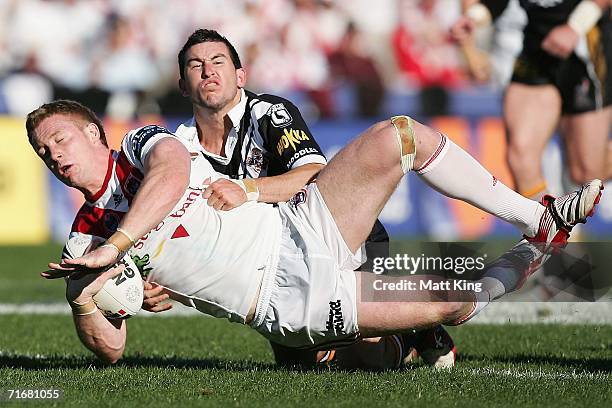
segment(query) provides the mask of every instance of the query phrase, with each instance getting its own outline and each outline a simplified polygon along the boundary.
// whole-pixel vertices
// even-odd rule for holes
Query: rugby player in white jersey
[[[563,245],[575,223],[585,222],[601,196],[601,181],[594,180],[573,193],[558,198],[546,197],[542,204],[527,199],[507,188],[447,137],[403,115],[377,123],[343,148],[321,172],[316,183],[306,187],[296,199],[274,206],[253,201],[227,212],[212,209],[201,195],[202,185],[219,177],[207,161],[189,151],[176,137],[158,126],[148,126],[127,133],[120,153],[110,151],[105,143],[102,125],[91,111],[72,101],[55,101],[29,113],[26,123],[30,144],[48,167],[62,182],[83,192],[87,201],[77,216],[61,263],[50,263],[44,277],[57,278],[76,273],[98,273],[99,277],[74,298],[69,298],[81,342],[105,361],[115,362],[121,357],[126,341],[126,321],[107,320],[96,308],[92,298],[106,280],[120,272],[122,267],[109,268],[129,251],[152,282],[164,286],[175,299],[202,312],[250,326],[270,340],[293,347],[312,347],[348,343],[360,338],[403,332],[440,324],[460,324],[470,319],[490,302],[519,287],[554,245]],[[525,262],[522,268],[492,268],[478,281],[482,289],[456,292],[453,302],[362,302],[359,287],[366,274],[352,271],[362,261],[361,247],[386,201],[404,175],[412,169],[429,184],[446,195],[469,202],[517,226],[526,237],[511,253]],[[329,325],[330,307],[333,311],[333,321]],[[391,278],[381,275],[383,282]]]

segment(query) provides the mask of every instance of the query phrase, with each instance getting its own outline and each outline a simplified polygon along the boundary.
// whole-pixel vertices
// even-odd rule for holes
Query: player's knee
[[[507,151],[507,159],[508,163],[511,168],[515,173],[520,171],[525,170],[533,169],[538,167],[540,162],[540,157],[532,151],[518,147],[511,147],[509,144]]]
[[[439,316],[439,323],[452,325],[456,322],[461,321],[463,317],[469,313],[473,306],[473,304],[466,302],[439,302],[438,310]]]
[[[569,168],[569,173],[571,181],[577,184],[582,184],[596,178],[605,178],[603,174],[604,172],[604,166],[598,166],[597,163],[592,162],[590,163],[582,163],[578,165],[571,165]]]

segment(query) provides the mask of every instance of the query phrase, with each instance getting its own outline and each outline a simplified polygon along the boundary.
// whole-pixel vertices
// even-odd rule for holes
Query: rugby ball
[[[103,315],[109,319],[126,319],[138,313],[142,307],[144,292],[143,281],[137,268],[130,256],[126,255],[123,259],[117,262],[125,265],[125,269],[122,273],[107,281],[98,293],[93,296],[93,300]],[[73,279],[69,278],[67,284],[67,292],[69,298],[74,298],[80,294],[81,290],[98,277],[98,274],[89,274],[77,279]]]

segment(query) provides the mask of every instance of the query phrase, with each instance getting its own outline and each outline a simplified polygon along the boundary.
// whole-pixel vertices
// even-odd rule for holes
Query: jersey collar
[[[109,181],[111,177],[114,163],[113,157],[116,151],[110,150],[109,153],[107,171],[101,189],[93,195],[89,196],[85,195],[86,201],[93,203],[97,201],[103,194],[106,190],[108,186]]]

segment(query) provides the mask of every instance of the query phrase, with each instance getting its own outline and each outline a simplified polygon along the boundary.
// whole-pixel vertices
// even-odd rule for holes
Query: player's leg
[[[546,183],[542,170],[542,155],[546,146],[556,127],[561,113],[561,98],[557,89],[552,85],[529,85],[513,82],[508,87],[504,99],[504,119],[508,142],[507,159],[518,192],[527,197],[538,201],[546,192]]]
[[[276,363],[282,367],[305,370],[320,368],[333,368],[343,370],[352,370],[356,369],[367,370],[382,370],[398,368],[406,354],[410,351],[409,344],[405,348],[405,344],[401,336],[396,335],[382,337],[364,338],[349,346],[338,348],[317,351],[292,348],[271,342]]]
[[[537,233],[539,221],[544,211],[544,206],[521,196],[500,182],[472,157],[444,135],[407,117],[403,116],[375,124],[338,153],[320,173],[317,180],[317,186],[344,240],[351,251],[356,251],[366,239],[376,218],[403,175],[413,168],[429,185],[449,197],[460,199],[515,225],[526,235],[533,236]]]
[[[561,129],[565,143],[565,148],[571,179],[576,183],[581,184],[594,178],[606,178],[606,162],[608,154],[608,138],[612,116],[612,108],[608,107],[604,109],[577,114],[564,115],[561,121]]]
[[[373,276],[356,271],[357,283],[356,301],[358,314],[358,325],[363,336],[377,336],[415,329],[421,329],[440,324],[460,324],[472,318],[489,303],[523,286],[526,279],[549,258],[551,250],[556,246],[563,247],[567,242],[572,227],[579,223],[584,223],[588,217],[592,215],[601,196],[602,184],[598,179],[584,185],[577,191],[557,198],[545,197],[546,211],[543,216],[540,231],[534,238],[524,239],[487,267],[475,286],[436,285],[440,290],[431,290],[420,286],[425,277],[415,275],[400,277],[404,282],[410,281],[414,282],[413,290],[408,290],[409,301],[396,301],[394,297],[397,292],[392,291],[376,301],[363,297],[364,294],[384,290],[384,283],[397,283],[397,278],[385,274]],[[430,282],[445,282],[441,277],[426,277]]]

